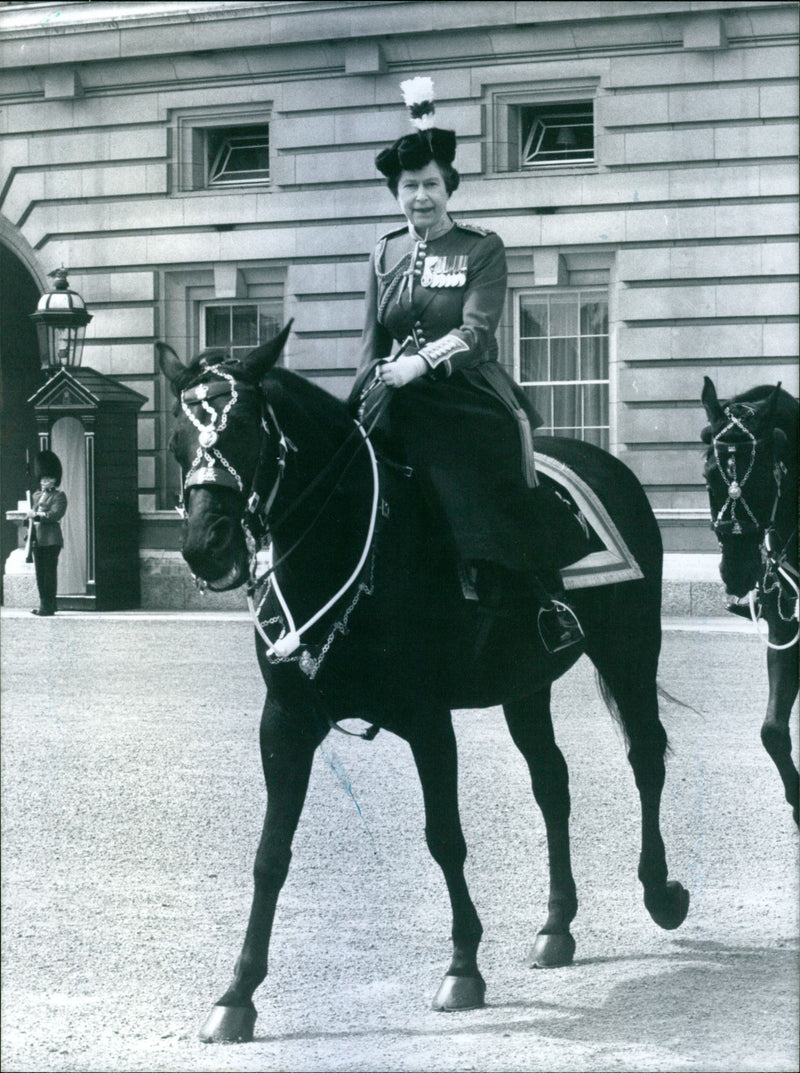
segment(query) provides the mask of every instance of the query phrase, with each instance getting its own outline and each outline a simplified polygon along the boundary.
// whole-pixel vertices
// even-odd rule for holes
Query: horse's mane
[[[797,467],[798,449],[798,426],[800,415],[800,405],[795,398],[782,388],[779,388],[775,416],[776,427],[780,428],[787,437],[786,460]],[[728,400],[728,405],[733,405],[737,403],[762,403],[774,390],[774,385],[759,385]]]
[[[346,435],[354,431],[353,416],[344,402],[307,378],[284,368],[275,367],[261,380],[261,385],[270,401],[282,406],[286,406],[300,417],[323,429],[337,437]]]

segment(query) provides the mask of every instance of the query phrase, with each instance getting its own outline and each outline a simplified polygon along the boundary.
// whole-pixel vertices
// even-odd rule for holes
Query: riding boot
[[[522,604],[534,603],[538,607],[537,628],[544,647],[552,654],[581,641],[585,635],[576,614],[567,601],[558,570],[542,571],[537,573],[513,571],[493,562],[482,560],[476,563],[475,590],[480,604],[489,622],[499,617],[507,616]]]
[[[585,636],[579,620],[574,610],[566,601],[566,594],[560,582],[560,575],[556,574],[558,581],[547,586],[541,578],[534,574],[532,578],[532,586],[539,605],[537,625],[542,642],[549,653],[554,654],[582,641]]]

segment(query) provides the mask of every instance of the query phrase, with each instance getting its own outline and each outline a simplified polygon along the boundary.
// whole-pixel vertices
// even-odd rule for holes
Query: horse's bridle
[[[227,487],[244,496],[245,490],[243,479],[235,467],[216,446],[220,434],[225,430],[230,412],[239,399],[240,392],[258,391],[253,385],[238,383],[235,377],[221,366],[208,364],[203,373],[213,373],[224,382],[207,384],[202,382],[181,392],[180,401],[184,414],[198,431],[198,447],[195,457],[182,481],[181,499],[178,509],[182,516],[186,514],[184,496],[191,487]],[[277,433],[278,449],[276,477],[269,492],[263,500],[258,490],[261,484],[261,476],[268,459],[263,446],[253,474],[242,522],[248,548],[266,528],[266,521],[278,492],[285,469],[288,453],[293,446],[284,434],[270,404],[261,394],[261,428],[267,433],[265,443],[269,442],[270,422]],[[210,405],[208,399],[228,395],[221,412]],[[205,425],[191,408],[199,406],[211,420]]]
[[[712,527],[718,537],[730,535],[741,536],[748,530],[761,536],[760,544],[765,573],[758,585],[763,595],[778,589],[778,612],[785,621],[798,621],[798,595],[797,572],[786,558],[786,548],[791,540],[791,535],[782,548],[773,547],[776,518],[782,490],[782,481],[787,472],[785,464],[775,457],[773,471],[775,490],[769,519],[765,524],[759,521],[744,496],[744,488],[754,469],[757,448],[761,444],[770,441],[770,436],[758,438],[728,406],[723,410],[729,422],[710,440],[716,469],[726,488],[727,498],[715,516],[712,509]],[[794,609],[792,615],[784,616],[780,606],[780,591],[782,582],[788,585],[794,596]],[[736,459],[738,450],[750,452],[743,474],[740,479],[737,472]],[[745,442],[729,444],[723,438],[733,430],[737,429],[746,436]],[[758,631],[758,616],[755,604],[755,595],[752,591],[749,595],[751,615]],[[781,649],[792,647],[800,634],[783,646],[765,642],[769,648]],[[735,514],[740,505],[749,517],[744,523]],[[720,455],[721,448],[727,453],[727,474]],[[757,411],[745,405],[744,410],[752,415]]]
[[[279,563],[272,559],[272,540],[267,540],[269,559],[268,569],[258,574],[257,554],[270,529],[270,513],[283,479],[289,450],[297,450],[283,432],[272,407],[262,392],[261,426],[265,434],[241,522],[249,555],[250,581],[248,588],[248,604],[255,626],[266,646],[267,657],[272,663],[289,660],[301,646],[303,633],[326,614],[355,583],[364,568],[374,537],[379,502],[379,477],[376,457],[369,437],[360,422],[356,421],[354,431],[358,439],[356,450],[365,445],[370,458],[373,481],[373,492],[369,526],[365,544],[357,565],[347,581],[330,600],[301,626],[297,626],[280,589],[275,571]],[[185,415],[198,431],[198,448],[194,459],[182,483],[182,496],[179,511],[184,517],[186,513],[183,497],[189,488],[201,486],[226,486],[244,495],[244,481],[234,466],[216,446],[220,434],[227,426],[228,417],[242,390],[258,390],[251,385],[237,383],[235,377],[219,365],[206,364],[203,372],[216,374],[224,383],[210,384],[200,383],[181,392],[180,402]],[[268,578],[284,616],[284,632],[274,643],[265,632],[253,600],[256,582]],[[346,630],[346,622],[363,592],[370,592],[372,587],[361,582],[352,605],[345,612],[344,630],[341,623],[336,623],[317,661],[306,651],[295,657],[308,677],[314,677],[336,633]],[[278,451],[276,477],[269,492],[263,500],[258,490],[262,471],[267,459],[265,445],[271,441],[270,422],[278,435]],[[336,459],[335,454],[320,474],[276,524],[280,524],[311,491]],[[208,404],[208,398],[229,395],[221,411]],[[200,406],[211,420],[205,425],[192,408]],[[278,561],[284,561],[299,544],[299,539]]]
[[[753,470],[758,446],[768,441],[768,437],[757,438],[730,408],[726,407],[724,411],[728,423],[710,439],[716,469],[726,489],[726,500],[714,516],[712,506],[712,527],[717,535],[743,535],[748,527],[753,533],[769,529],[774,523],[781,492],[781,481],[786,468],[777,459],[774,467],[775,493],[769,522],[765,525],[759,521],[745,498],[744,490]],[[737,428],[746,438],[745,442],[733,443],[726,442],[724,437]],[[737,471],[737,455],[739,451],[749,453],[742,476]],[[740,506],[746,514],[748,519],[737,518],[737,510]],[[720,456],[722,448],[727,457],[727,468]],[[751,408],[745,407],[751,413],[756,413]]]

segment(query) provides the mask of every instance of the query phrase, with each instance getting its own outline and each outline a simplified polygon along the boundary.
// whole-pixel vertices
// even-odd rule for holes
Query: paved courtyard
[[[690,915],[679,932],[659,932],[643,909],[637,875],[639,808],[621,740],[595,692],[591,667],[585,659],[554,688],[555,723],[571,774],[573,858],[580,902],[575,965],[547,972],[528,970],[521,960],[546,912],[545,836],[524,769],[497,709],[456,713],[463,822],[470,851],[467,875],[486,930],[479,960],[489,988],[484,1011],[439,1015],[428,1008],[448,961],[450,927],[444,885],[424,846],[421,798],[407,746],[383,732],[371,744],[331,735],[318,756],[275,926],[270,975],[258,992],[255,1043],[211,1048],[197,1042],[197,1029],[229,978],[247,920],[253,859],[265,801],[256,747],[262,693],[249,624],[242,615],[66,614],[39,622],[26,611],[2,613],[2,834],[3,946],[2,1069],[10,1071],[315,1070],[676,1071],[796,1070],[798,1062],[798,836],[775,771],[760,744],[759,729],[766,698],[764,656],[759,641],[739,621],[667,620],[660,677],[663,687],[690,707],[663,701],[663,718],[672,742],[662,822],[671,875],[692,890]]]

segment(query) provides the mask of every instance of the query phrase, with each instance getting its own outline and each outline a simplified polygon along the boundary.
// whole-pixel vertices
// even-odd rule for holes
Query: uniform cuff
[[[455,334],[449,334],[427,344],[419,350],[419,354],[427,364],[432,374],[440,376],[449,376],[452,371],[452,365],[451,360],[454,355],[461,352],[469,351],[469,346],[465,341]]]

